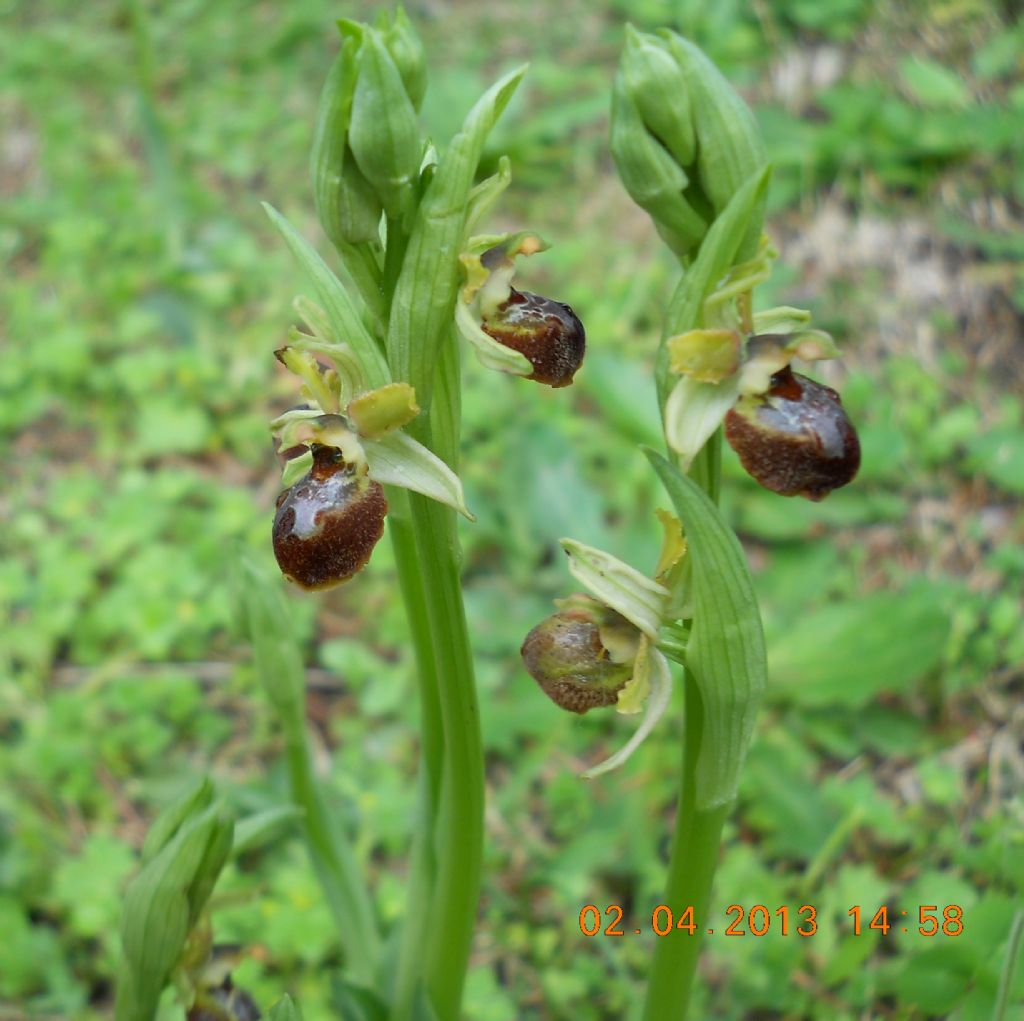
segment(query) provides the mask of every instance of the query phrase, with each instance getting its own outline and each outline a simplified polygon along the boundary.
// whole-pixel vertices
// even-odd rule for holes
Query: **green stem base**
[[[704,935],[706,931],[713,878],[717,867],[722,828],[732,806],[731,802],[706,811],[696,808],[696,762],[703,728],[701,700],[696,684],[688,674],[685,680],[686,714],[682,785],[670,858],[668,883],[663,901],[677,919],[692,906],[695,933],[675,928],[656,943],[642,1021],[681,1021],[685,1019]]]

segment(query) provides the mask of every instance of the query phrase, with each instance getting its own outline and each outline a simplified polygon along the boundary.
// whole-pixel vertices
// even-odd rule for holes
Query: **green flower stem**
[[[473,666],[461,589],[453,513],[437,503],[413,494],[410,501],[433,639],[444,739],[444,762],[440,806],[434,834],[437,858],[436,882],[429,912],[432,936],[427,945],[424,966],[424,985],[439,1021],[458,1021],[462,991],[474,932],[482,866],[484,790],[483,756]]]
[[[685,698],[686,712],[681,791],[671,852],[666,891],[663,899],[677,919],[689,907],[693,907],[694,934],[676,928],[656,942],[643,1014],[644,1021],[682,1021],[686,1016],[704,934],[707,927],[712,883],[717,864],[722,828],[732,806],[731,802],[706,811],[696,809],[696,764],[703,728],[701,699],[695,682],[688,674],[685,679]]]
[[[386,223],[386,238],[387,242],[384,261],[382,287],[388,298],[388,303],[390,307],[409,241],[409,234],[402,230],[400,219],[388,217]]]
[[[338,931],[348,969],[353,979],[369,986],[374,982],[376,965],[380,954],[380,938],[369,893],[346,836],[341,832],[338,820],[329,812],[319,785],[314,775],[303,720],[296,718],[285,718],[286,760],[293,800],[304,812],[304,828],[310,855]]]
[[[693,907],[694,934],[677,929],[656,943],[644,1007],[643,1021],[683,1021],[686,1016],[707,922],[712,886],[718,860],[722,828],[732,806],[731,802],[707,811],[697,810],[696,767],[704,728],[703,709],[697,685],[690,675],[684,673],[685,721],[679,802],[663,901],[678,919],[688,907]],[[721,429],[718,429],[696,456],[690,470],[691,477],[717,504],[721,478]]]
[[[389,528],[398,571],[400,585],[412,636],[419,682],[421,725],[419,820],[414,836],[410,862],[406,918],[402,934],[391,1014],[392,1021],[405,1021],[412,1016],[417,986],[423,972],[423,959],[432,926],[430,915],[430,897],[436,871],[433,833],[438,811],[443,763],[443,728],[427,599],[418,557],[407,493],[403,490],[392,490],[389,494]]]
[[[253,646],[258,675],[285,737],[285,758],[292,800],[303,812],[302,826],[305,843],[337,930],[347,965],[354,979],[370,986],[374,979],[381,943],[372,901],[341,821],[333,815],[312,767],[305,718],[305,685],[303,659],[293,633],[287,607],[277,581],[271,581],[261,568],[245,557],[239,557],[235,585]]]
[[[689,475],[708,495],[715,504],[719,502],[721,478],[721,449],[722,431],[719,427],[697,454],[691,467]]]
[[[472,657],[462,597],[455,514],[434,501],[409,493],[398,510],[394,535],[398,571],[418,663],[422,701],[421,831],[415,841],[407,921],[401,948],[391,1021],[406,1021],[412,1012],[418,987],[426,993],[438,1021],[457,1021],[476,919],[482,865],[484,786],[483,759]],[[457,349],[451,336],[442,338],[438,362],[429,366],[437,376],[438,389],[431,408],[410,424],[406,432],[457,468],[459,417]],[[393,302],[410,240],[397,219],[389,218],[383,282],[389,308]],[[429,389],[422,378],[410,378],[418,393]]]

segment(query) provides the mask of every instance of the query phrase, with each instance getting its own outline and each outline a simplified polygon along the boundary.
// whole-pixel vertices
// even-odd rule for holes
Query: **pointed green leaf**
[[[149,1021],[182,953],[189,934],[207,901],[231,848],[233,825],[220,806],[215,804],[188,819],[158,854],[147,863],[129,886],[125,895],[121,932],[124,960],[118,988],[116,1014],[118,1021]]]
[[[303,1021],[301,1010],[288,994],[285,994],[276,1002],[271,1007],[268,1013],[268,1021]]]
[[[291,225],[279,212],[267,203],[262,203],[265,210],[314,286],[321,304],[328,317],[334,336],[348,343],[358,359],[369,384],[380,387],[391,380],[384,356],[363,323],[360,310],[347,290],[315,250]]]
[[[471,234],[511,183],[511,164],[507,155],[499,157],[498,172],[475,185],[469,196],[465,233]]]
[[[233,856],[241,855],[269,844],[283,834],[293,832],[296,824],[303,818],[302,810],[293,805],[279,805],[260,811],[236,822],[234,842],[232,849]]]
[[[448,465],[424,446],[403,432],[393,432],[376,439],[362,441],[371,477],[382,484],[398,486],[419,493],[455,509],[471,521],[476,520],[465,505],[461,481]]]
[[[734,799],[738,780],[752,733],[766,678],[766,655],[760,615],[746,558],[739,543],[713,503],[698,486],[657,453],[645,451],[673,503],[686,532],[689,557],[692,563],[693,622],[686,653],[686,668],[691,671],[700,693],[703,725],[696,772],[696,800],[698,809],[708,809]]]
[[[703,302],[734,264],[753,209],[766,193],[770,172],[770,167],[764,167],[744,183],[712,225],[693,264],[685,273],[671,300],[666,318],[667,337],[706,325],[701,320]]]
[[[149,828],[142,847],[141,858],[143,864],[148,863],[165,847],[187,821],[209,806],[213,800],[214,788],[208,777],[203,777],[176,801],[163,810]]]

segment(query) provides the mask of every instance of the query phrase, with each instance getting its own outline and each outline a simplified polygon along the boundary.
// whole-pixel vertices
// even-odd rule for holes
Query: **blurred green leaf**
[[[968,105],[970,101],[970,95],[961,77],[954,71],[930,59],[918,57],[906,57],[900,64],[900,72],[904,83],[918,101],[927,106],[937,108],[956,108]]]
[[[970,469],[981,472],[1000,487],[1010,492],[1024,493],[1024,431],[1018,427],[1005,427],[992,430],[977,437],[969,444],[967,464]]]
[[[922,585],[904,593],[880,593],[847,603],[836,604],[805,612],[798,620],[769,636],[770,691],[776,696],[809,706],[830,705],[856,707],[865,705],[881,692],[902,692],[940,666],[951,622],[940,598]]]

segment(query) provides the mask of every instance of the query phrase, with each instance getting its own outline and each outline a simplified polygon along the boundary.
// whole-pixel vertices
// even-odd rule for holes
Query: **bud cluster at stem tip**
[[[767,163],[763,139],[750,108],[697,46],[668,29],[656,34],[640,33],[628,25],[626,45],[613,88],[610,146],[621,180],[635,202],[648,212],[663,240],[681,260],[693,258],[714,219],[723,211],[737,190]],[[764,210],[762,201],[751,216],[736,258],[747,259],[756,251],[761,232]]]
[[[410,185],[417,178],[425,146],[417,116],[427,86],[423,45],[400,7],[392,20],[382,11],[376,27],[346,20],[338,21],[343,40],[341,51],[328,76],[319,103],[311,159],[311,175],[317,212],[326,233],[335,244],[377,242],[382,210],[392,217],[409,213]]]

